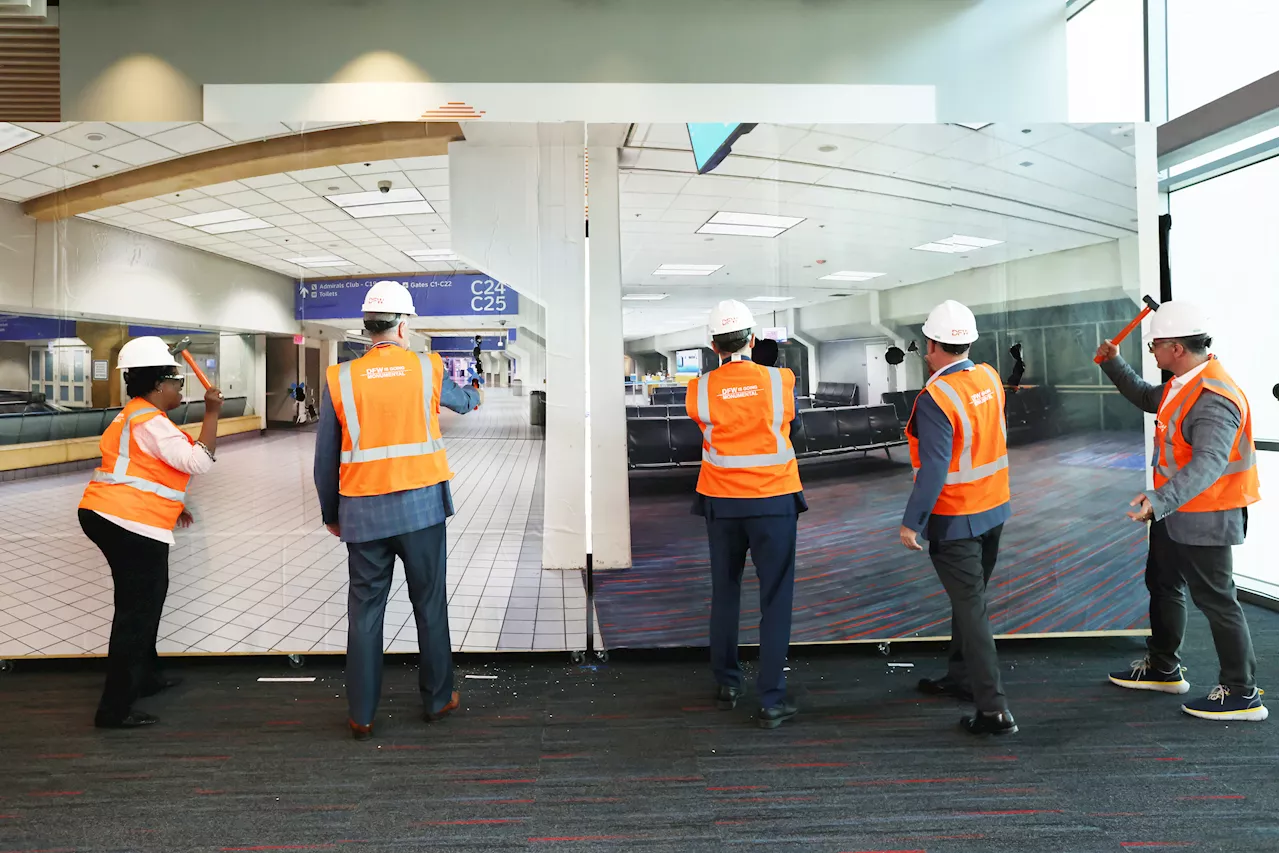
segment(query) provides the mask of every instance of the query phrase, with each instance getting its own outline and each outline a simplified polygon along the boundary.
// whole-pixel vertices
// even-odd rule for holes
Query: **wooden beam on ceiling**
[[[23,204],[24,214],[43,221],[54,221],[107,207],[235,180],[294,171],[372,161],[448,154],[448,142],[464,139],[460,125],[455,122],[385,122],[329,129],[268,139],[210,150],[134,169],[33,198]]]

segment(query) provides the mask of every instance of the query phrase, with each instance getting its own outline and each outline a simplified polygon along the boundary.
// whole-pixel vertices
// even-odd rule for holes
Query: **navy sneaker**
[[[1124,688],[1163,692],[1173,694],[1185,694],[1190,690],[1190,684],[1183,677],[1184,667],[1178,666],[1170,672],[1162,672],[1152,667],[1149,655],[1142,659],[1131,662],[1129,669],[1109,673],[1110,682]]]
[[[1251,693],[1234,694],[1227,686],[1219,684],[1203,699],[1193,700],[1182,705],[1182,710],[1187,714],[1204,719],[1219,720],[1265,721],[1269,715],[1268,709],[1262,703],[1261,697],[1264,692],[1255,687]]]

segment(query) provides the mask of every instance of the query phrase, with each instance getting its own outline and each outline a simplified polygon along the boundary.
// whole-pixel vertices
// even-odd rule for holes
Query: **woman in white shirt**
[[[94,471],[79,508],[80,526],[106,557],[113,577],[115,610],[108,654],[108,674],[94,724],[102,728],[133,728],[158,722],[156,717],[132,708],[133,702],[179,683],[160,674],[156,645],[158,629],[168,585],[168,555],[175,525],[189,526],[194,520],[183,504],[190,476],[207,472],[214,464],[218,417],[224,400],[218,388],[210,388],[205,394],[205,414],[199,438],[195,441],[171,422],[166,413],[181,404],[184,379],[166,345],[160,338],[144,337],[126,342],[118,358],[130,400],[101,438],[102,465]]]

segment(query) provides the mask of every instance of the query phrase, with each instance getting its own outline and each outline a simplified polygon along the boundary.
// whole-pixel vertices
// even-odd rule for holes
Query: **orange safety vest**
[[[790,437],[790,422],[795,417],[794,374],[790,369],[760,366],[740,356],[689,382],[685,409],[703,433],[702,463],[696,491],[706,496],[733,498],[760,498],[799,493],[802,489],[795,453]]]
[[[327,368],[328,390],[343,431],[338,482],[340,495],[351,497],[378,495],[423,488],[451,479],[438,418],[444,373],[443,361],[438,354],[417,356],[396,345],[379,345],[358,359]]]
[[[78,508],[114,516],[122,519],[169,530],[174,528],[184,507],[185,492],[191,476],[148,454],[138,446],[132,430],[155,417],[168,417],[141,397],[131,399],[106,429],[100,438],[101,466],[94,471]],[[194,440],[184,432],[184,436],[194,445]]]
[[[1244,393],[1229,376],[1216,357],[1212,357],[1198,375],[1184,386],[1170,399],[1170,385],[1166,383],[1157,417],[1153,453],[1153,477],[1155,488],[1160,488],[1192,459],[1194,448],[1183,436],[1182,422],[1203,392],[1217,393],[1232,402],[1241,413],[1241,423],[1234,440],[1226,470],[1214,484],[1178,509],[1183,512],[1208,512],[1245,507],[1260,500],[1258,477],[1250,408]]]
[[[928,394],[951,422],[953,431],[952,456],[943,488],[932,514],[949,516],[970,515],[996,508],[1010,501],[1006,424],[1004,410],[1004,387],[996,371],[986,363],[941,376],[927,384],[921,395]],[[918,473],[920,468],[919,439],[913,427],[908,429],[908,441],[913,470]],[[914,421],[915,409],[914,403],[909,426]]]

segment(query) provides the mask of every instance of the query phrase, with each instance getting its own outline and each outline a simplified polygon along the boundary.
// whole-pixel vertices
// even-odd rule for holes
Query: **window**
[[[1241,588],[1275,597],[1280,583],[1280,566],[1275,559],[1276,527],[1264,521],[1280,496],[1280,454],[1273,449],[1280,432],[1278,405],[1271,390],[1280,378],[1274,346],[1276,317],[1280,315],[1280,258],[1275,251],[1275,235],[1280,228],[1280,159],[1275,157],[1169,194],[1172,225],[1170,244],[1173,297],[1195,301],[1217,314],[1213,349],[1250,401],[1264,502],[1252,508],[1248,539],[1235,552],[1237,582]]]
[[[1068,119],[1072,122],[1140,121],[1146,119],[1143,35],[1144,20],[1143,0],[1096,0],[1068,20],[1066,28],[1068,69]]]
[[[1280,4],[1273,0],[1221,0],[1211,3],[1204,0],[1165,0],[1167,12],[1167,66],[1169,118],[1176,118],[1280,69]],[[1096,0],[1079,18],[1106,0]],[[1142,0],[1132,0],[1138,6]]]

